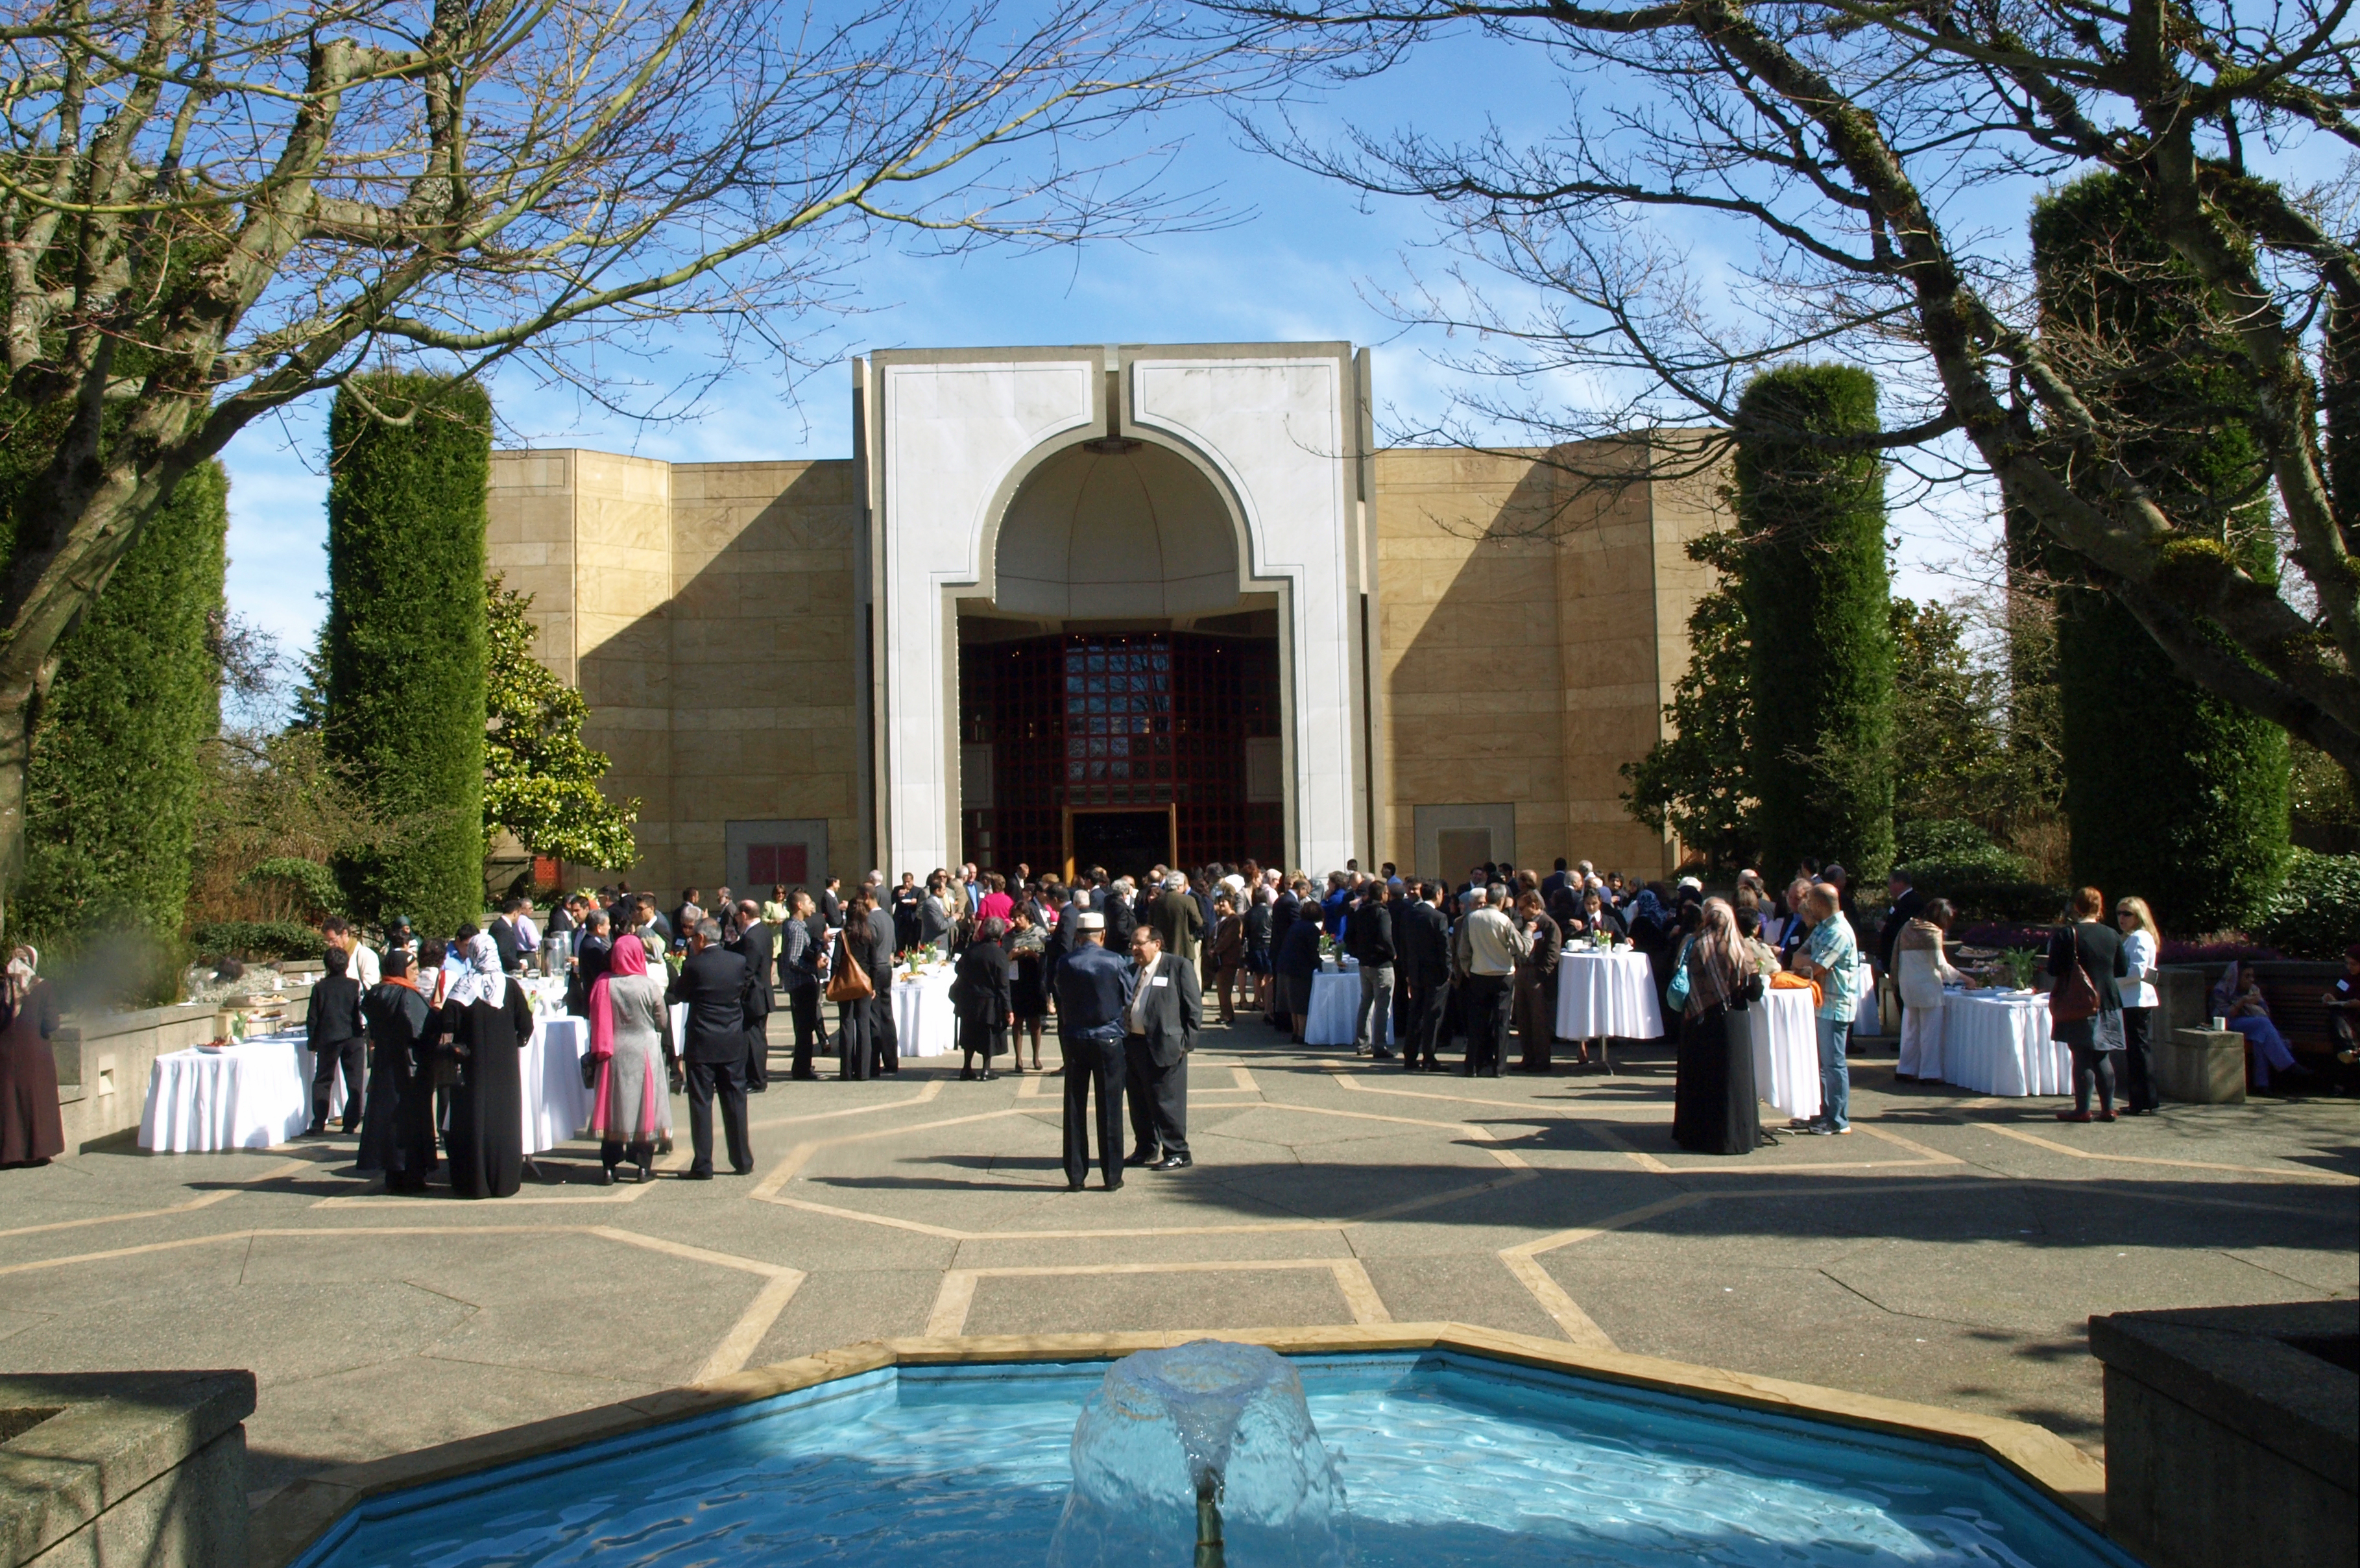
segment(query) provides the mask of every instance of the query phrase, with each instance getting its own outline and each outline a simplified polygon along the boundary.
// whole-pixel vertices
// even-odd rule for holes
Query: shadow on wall
[[[639,861],[628,880],[666,902],[685,885],[744,884],[748,871],[729,864],[730,826],[825,823],[824,850],[805,863],[812,886],[830,872],[855,881],[868,835],[860,803],[862,740],[856,565],[861,533],[856,463],[828,462],[683,465],[673,467],[669,561],[617,549],[603,562],[596,519],[586,515],[577,532],[577,612],[582,625],[581,688],[592,709],[585,739],[613,756],[606,792],[643,798]]]
[[[1601,467],[1590,445],[1553,450],[1396,449],[1377,455],[1378,528],[1393,802],[1393,840],[1422,875],[1461,876],[1469,855],[1488,830],[1491,850],[1472,862],[1503,858],[1544,869],[1559,854],[1652,878],[1665,868],[1664,844],[1622,808],[1620,766],[1641,758],[1658,736],[1664,689],[1686,664],[1686,609],[1694,593],[1667,598],[1698,572],[1676,543],[1658,549],[1655,484],[1612,484],[1581,472]]]

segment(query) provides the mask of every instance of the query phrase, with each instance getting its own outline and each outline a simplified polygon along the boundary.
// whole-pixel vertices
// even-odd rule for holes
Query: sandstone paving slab
[[[1896,1239],[1873,1240],[1825,1266],[1828,1276],[1891,1312],[2020,1332],[2071,1333],[2093,1315],[2144,1307],[2300,1299],[2315,1295],[2313,1289],[2219,1252],[2141,1245],[2125,1236],[2118,1245],[2103,1239],[2043,1237],[1939,1246]]]
[[[967,1242],[960,1245],[953,1267],[963,1268],[1063,1266],[1088,1264],[1127,1265],[1283,1259],[1341,1259],[1357,1255],[1341,1228],[1325,1227],[1271,1231],[1057,1237],[1009,1241]]]
[[[329,1371],[304,1380],[272,1387],[247,1424],[249,1494],[262,1497],[304,1474],[458,1439],[657,1391],[662,1385],[600,1376],[595,1341],[590,1341],[576,1368],[558,1373],[419,1354]]]
[[[210,1278],[177,1282],[171,1288],[106,1297],[106,1311],[57,1312],[45,1322],[0,1342],[0,1369],[14,1372],[241,1367],[254,1371],[261,1387],[310,1378],[342,1367],[379,1362],[422,1351],[473,1314],[475,1308],[437,1293],[398,1282],[322,1279],[304,1285],[247,1289]]]
[[[1600,1266],[1575,1248],[1540,1260],[1585,1311],[1625,1351],[2040,1422],[2094,1453],[2103,1445],[2103,1398],[2081,1335],[2066,1321],[2048,1333],[2019,1333],[1901,1315],[1863,1299],[1820,1270],[1696,1266],[1669,1245],[1639,1262]]]
[[[847,1267],[812,1273],[755,1349],[748,1365],[765,1365],[866,1340],[923,1335],[942,1282],[943,1269],[890,1269]]]
[[[1562,1334],[1557,1323],[1511,1273],[1494,1258],[1487,1270],[1479,1258],[1432,1256],[1363,1256],[1362,1264],[1391,1316],[1397,1321],[1474,1321],[1491,1327],[1555,1339]]]
[[[964,1332],[981,1334],[1082,1332],[1114,1327],[1150,1330],[1248,1328],[1278,1324],[1348,1323],[1355,1318],[1333,1275],[1324,1269],[1234,1270],[1221,1272],[984,1278],[978,1282]]]
[[[2224,1255],[2304,1286],[2313,1298],[2321,1295],[2351,1296],[2360,1293],[2360,1253],[2352,1250],[2311,1249],[2267,1245],[2234,1247],[2225,1251]]]

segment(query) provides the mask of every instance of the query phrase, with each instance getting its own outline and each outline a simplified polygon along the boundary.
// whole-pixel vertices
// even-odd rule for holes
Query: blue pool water
[[[2018,1564],[2054,1568],[2136,1568],[2100,1536],[1977,1453],[1437,1353],[1295,1357],[1321,1439],[1336,1455],[1362,1568],[1565,1568],[1568,1564]],[[510,1564],[728,1568],[761,1564],[922,1568],[1041,1568],[1070,1484],[1074,1424],[1106,1363],[886,1369],[743,1408],[366,1502],[305,1555],[298,1568],[502,1568]],[[1175,1541],[1170,1563],[1186,1568],[1192,1542]]]

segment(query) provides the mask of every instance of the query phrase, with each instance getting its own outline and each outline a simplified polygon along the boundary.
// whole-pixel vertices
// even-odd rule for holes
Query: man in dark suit
[[[573,959],[566,996],[569,1012],[586,1019],[588,996],[596,981],[610,970],[612,959],[611,920],[604,909],[592,909],[585,919],[583,931]]]
[[[870,908],[867,917],[875,948],[885,955],[890,967],[881,982],[872,974],[872,982],[879,982],[878,992],[870,1002],[877,1025],[876,1070],[880,1075],[899,1075],[898,1024],[890,993],[890,960],[898,950],[894,945],[896,933],[892,916],[883,889],[872,891]]]
[[[1446,1012],[1451,963],[1449,926],[1438,905],[1439,883],[1429,882],[1417,884],[1416,895],[1406,901],[1395,927],[1395,942],[1411,999],[1411,1015],[1403,1044],[1405,1071],[1439,1071],[1438,1038]]]
[[[1289,883],[1281,880],[1272,905],[1271,927],[1271,950],[1274,966],[1277,955],[1284,949],[1289,931],[1300,913],[1300,899]],[[1284,987],[1274,982],[1272,988],[1272,1000],[1269,1021],[1273,1027],[1291,1030],[1293,1025],[1284,994]]]
[[[1100,885],[1092,905],[1104,916],[1104,942],[1109,950],[1120,955],[1128,951],[1131,935],[1139,922],[1134,894],[1119,881]]]
[[[1157,927],[1143,924],[1132,934],[1132,997],[1124,1011],[1126,1089],[1136,1147],[1127,1163],[1156,1170],[1185,1168],[1193,1163],[1186,1141],[1186,1057],[1193,1049],[1201,1017],[1201,992],[1196,964],[1175,953],[1165,953]]]
[[[495,946],[503,972],[517,973],[522,969],[525,950],[516,922],[526,903],[521,897],[510,897],[503,902],[500,915],[490,923],[487,931]]]
[[[703,1180],[713,1178],[712,1108],[718,1094],[732,1168],[738,1175],[750,1174],[754,1167],[747,1123],[746,1085],[747,1031],[754,979],[745,957],[722,948],[719,923],[708,919],[698,924],[690,937],[690,953],[670,988],[670,1002],[688,1004],[684,1053],[694,1155],[687,1179]]]
[[[1082,1190],[1089,1165],[1089,1096],[1094,1080],[1098,1096],[1096,1117],[1100,1169],[1106,1190],[1122,1187],[1120,1144],[1125,1071],[1125,1014],[1131,992],[1131,966],[1105,947],[1105,916],[1095,910],[1078,914],[1075,942],[1058,968],[1054,988],[1065,1067],[1064,1161],[1070,1191]]]
[[[745,1036],[747,1084],[748,1093],[765,1092],[767,1088],[767,1021],[773,1009],[772,985],[773,938],[770,927],[760,917],[759,906],[750,899],[738,902],[734,911],[735,934],[726,946],[748,960],[750,984]]]

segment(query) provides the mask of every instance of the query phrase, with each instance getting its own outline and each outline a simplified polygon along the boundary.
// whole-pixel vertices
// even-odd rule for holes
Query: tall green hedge
[[[2057,674],[2072,877],[2114,897],[2142,894],[2169,929],[2188,934],[2246,926],[2260,916],[2281,886],[2289,849],[2288,747],[2284,731],[2182,679],[2160,647],[2114,597],[2083,582],[2049,554],[2058,575]],[[2228,345],[2213,342],[2202,286],[2152,231],[2138,187],[2122,175],[2100,174],[2075,182],[2037,205],[2030,228],[2044,337],[2086,383],[2112,389],[2091,394],[2119,437],[2110,454],[2152,493],[2189,540],[2225,550],[2263,576],[2275,570],[2265,456],[2246,418],[2254,399]]]
[[[366,920],[405,913],[426,933],[446,933],[480,915],[483,900],[483,827],[486,706],[486,526],[490,444],[490,400],[473,381],[386,373],[339,393],[330,420],[329,611],[324,635],[326,746],[332,758],[349,771],[379,813],[401,825],[391,847],[350,857],[339,866],[351,908]]]
[[[1870,434],[1879,429],[1875,379],[1856,367],[1807,364],[1756,377],[1741,400],[1735,485],[1743,596],[1750,640],[1750,760],[1765,871],[1782,877],[1806,856],[1840,861],[1860,883],[1880,882],[1893,861],[1893,663],[1885,532],[1884,468],[1875,451],[1832,451],[1798,437]]]
[[[210,637],[224,603],[227,481],[221,466],[208,463],[184,477],[153,515],[80,624],[59,643],[57,668],[37,729],[27,779],[27,866],[11,913],[11,929],[43,947],[45,964],[73,974],[91,993],[116,1000],[169,1000],[176,981],[200,784],[198,749],[219,726],[218,674]]]

